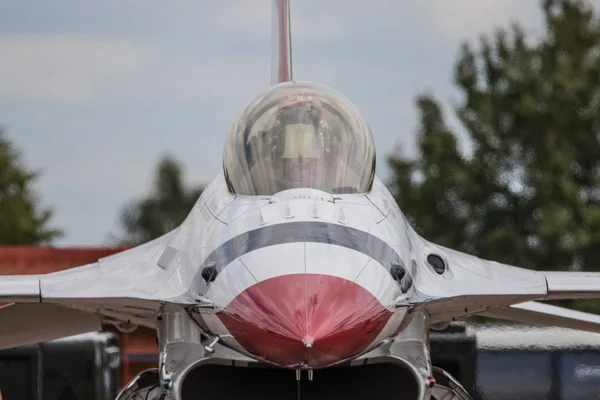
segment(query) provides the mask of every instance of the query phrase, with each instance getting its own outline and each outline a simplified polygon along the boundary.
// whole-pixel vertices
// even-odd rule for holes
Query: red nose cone
[[[355,283],[339,277],[316,274],[295,274],[280,276],[266,280],[252,286],[235,298],[218,316],[238,342],[248,351],[266,360],[282,366],[303,366],[314,368],[327,366],[365,350],[382,330],[392,314],[366,289]]]

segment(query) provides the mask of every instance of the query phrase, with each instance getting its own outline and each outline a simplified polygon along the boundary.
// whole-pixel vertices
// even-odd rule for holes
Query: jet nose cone
[[[258,283],[250,287],[239,295],[218,314],[220,319],[241,346],[254,355],[281,366],[314,368],[327,366],[365,350],[374,340],[382,330],[392,314],[368,290],[353,282],[339,277],[317,274],[293,274],[275,277]]]

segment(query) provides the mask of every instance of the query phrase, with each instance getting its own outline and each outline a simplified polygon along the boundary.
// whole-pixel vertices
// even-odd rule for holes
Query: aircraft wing
[[[600,298],[600,273],[586,272],[543,272],[548,286],[547,299],[577,299],[586,298],[584,299]]]
[[[0,308],[0,350],[18,346],[38,343],[78,334],[101,330],[101,317],[96,315],[52,304],[22,303],[24,304],[11,304]]]
[[[415,283],[415,292],[412,298],[415,305],[426,310],[430,316],[431,323],[435,323],[462,319],[469,315],[482,315],[521,322],[556,326],[600,332],[600,317],[557,307],[546,304],[533,302],[537,300],[575,299],[589,299],[600,298],[600,273],[588,272],[570,272],[536,271],[490,261],[430,243],[426,241],[423,250],[423,264]],[[425,264],[429,254],[437,254],[445,261],[447,270],[440,276]]]
[[[517,322],[539,325],[543,325],[574,329],[591,332],[600,333],[600,316],[588,313],[577,311],[542,303],[534,302],[526,302],[503,308],[491,309],[478,315]]]
[[[161,305],[165,302],[186,303],[186,290],[181,284],[182,279],[171,279],[181,262],[182,254],[175,246],[176,230],[153,241],[126,251],[101,259],[94,263],[50,274],[36,275],[0,276],[0,303],[17,303],[0,308],[0,348],[32,343],[90,331],[98,330],[101,322],[117,324],[123,323],[154,327]]]

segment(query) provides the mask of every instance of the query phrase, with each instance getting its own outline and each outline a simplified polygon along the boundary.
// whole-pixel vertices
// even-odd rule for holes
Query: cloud
[[[83,103],[103,100],[120,101],[133,100],[140,97],[170,100],[185,100],[211,97],[222,98],[228,91],[236,90],[245,85],[245,76],[240,73],[241,65],[249,74],[268,67],[268,60],[261,62],[256,59],[230,57],[217,60],[198,60],[181,56],[175,59],[163,50],[140,43],[115,40],[105,40],[73,35],[53,36],[0,36],[0,50],[3,60],[0,64],[0,97],[18,100],[53,101],[69,103]]]
[[[220,2],[206,11],[207,16],[206,20],[211,28],[215,28],[222,31],[236,34],[240,32],[268,35],[271,27],[271,14],[270,10],[271,2],[265,1],[260,2],[244,0],[229,0],[225,2]]]
[[[447,39],[455,40],[470,39],[482,33],[501,27],[508,27],[510,21],[526,21],[528,28],[538,32],[541,25],[541,9],[539,1],[506,0],[497,1],[485,0],[467,0],[435,1],[432,0],[422,3],[431,17],[431,26]]]
[[[361,30],[371,23],[372,19],[381,21],[382,13],[400,14],[406,8],[404,4],[391,0],[379,0],[372,2],[365,2],[361,0],[303,0],[291,2],[291,24],[294,38],[299,39],[313,38],[323,40],[329,40],[341,37],[353,30]],[[216,3],[204,13],[203,19],[208,27],[232,34],[244,33],[268,38],[270,34],[272,25],[272,1],[254,0],[227,0],[229,1]]]
[[[37,100],[52,100],[68,102],[79,102],[91,100],[105,84],[123,75],[132,74],[138,69],[156,59],[156,53],[122,42],[106,42],[77,36],[0,37],[0,52],[3,56],[3,61],[0,65],[0,96]]]

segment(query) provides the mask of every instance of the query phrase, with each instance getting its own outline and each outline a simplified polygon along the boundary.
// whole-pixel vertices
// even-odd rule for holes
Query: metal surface
[[[140,399],[149,400],[159,400],[162,390],[158,382],[158,369],[149,369],[141,373],[125,386],[117,396],[116,400],[136,400]]]
[[[545,325],[575,329],[592,332],[600,333],[600,316],[541,303],[533,302],[527,302],[504,308],[492,309],[481,314],[490,317],[534,324]]]
[[[209,183],[181,226],[158,239],[85,266],[46,275],[0,277],[0,301],[22,303],[0,309],[0,349],[98,329],[101,321],[127,331],[141,325],[158,331],[160,355],[160,367],[137,378],[118,399],[132,399],[151,390],[163,400],[182,400],[185,389],[194,396],[202,395],[201,369],[207,366],[242,367],[274,367],[313,376],[316,385],[320,375],[339,367],[343,378],[355,366],[386,363],[401,371],[415,398],[427,400],[433,395],[467,399],[454,380],[437,371],[445,381],[446,395],[435,388],[429,352],[429,330],[473,314],[485,313],[504,318],[598,331],[599,318],[529,302],[533,300],[600,297],[600,274],[538,272],[485,260],[431,243],[415,233],[384,184],[375,177],[375,147],[368,125],[355,106],[341,94],[320,84],[292,82],[289,1],[274,0],[274,83],[278,83],[252,100],[233,123],[224,148],[224,170]]]
[[[26,276],[4,276],[0,277],[0,303],[7,302],[40,302],[40,275],[28,275]]]
[[[593,298],[600,298],[600,273],[588,272],[546,272],[545,275],[547,280],[548,290],[548,298],[554,299]]]
[[[4,349],[28,344],[32,344],[88,332],[101,330],[101,319],[95,315],[51,304],[43,304],[23,303],[8,305],[0,308],[0,349]]]
[[[361,352],[371,345],[373,341],[386,325],[393,313],[385,308],[368,290],[353,282],[336,276],[317,274],[290,274],[262,281],[246,290],[234,299],[218,316],[228,330],[243,348],[271,363],[291,368],[317,368],[331,365]]]
[[[450,375],[440,368],[434,367],[433,370],[433,376],[435,380],[435,384],[432,389],[432,399],[437,400],[471,400],[470,396],[460,384]]]

